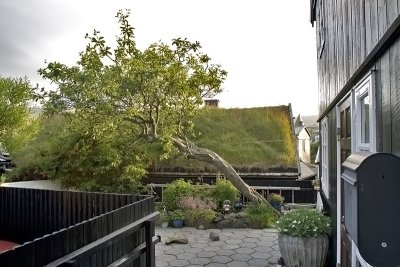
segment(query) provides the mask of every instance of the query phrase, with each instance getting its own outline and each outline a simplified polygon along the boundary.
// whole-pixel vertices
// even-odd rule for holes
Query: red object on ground
[[[19,244],[17,244],[12,242],[0,240],[0,253],[4,252],[4,251],[12,249],[15,246]]]

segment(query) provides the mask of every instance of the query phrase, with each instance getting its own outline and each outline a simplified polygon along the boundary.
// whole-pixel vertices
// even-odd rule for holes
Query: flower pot
[[[276,202],[272,202],[270,203],[272,207],[276,209],[277,211],[281,212],[282,203]]]
[[[174,228],[181,228],[183,223],[183,220],[179,219],[175,219],[177,220],[173,220],[172,223]]]
[[[278,239],[279,247],[281,255],[282,256],[287,267],[323,267],[327,256],[329,243],[327,235],[323,235],[316,237],[311,237],[307,238],[303,237],[294,237],[282,234],[279,234]]]

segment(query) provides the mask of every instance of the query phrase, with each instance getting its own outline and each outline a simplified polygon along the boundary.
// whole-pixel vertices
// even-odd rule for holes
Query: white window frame
[[[321,152],[321,186],[322,190],[324,193],[326,198],[329,199],[329,154],[328,145],[329,141],[328,137],[328,119],[325,117],[321,122],[320,148]]]
[[[352,136],[353,151],[365,151],[376,152],[376,100],[375,93],[373,72],[371,72],[359,83],[358,83],[353,91],[353,110],[354,130]],[[369,115],[369,135],[370,143],[362,143],[362,117],[361,111],[362,99],[366,97],[368,95],[370,100]]]
[[[352,118],[355,123],[352,123],[352,134],[352,144],[352,152],[365,151],[376,152],[376,108],[375,75],[373,71],[372,71],[364,77],[355,87],[352,91],[352,110],[353,118]],[[369,116],[369,135],[370,143],[362,143],[362,124],[361,120],[362,118],[361,109],[362,99],[368,95],[370,99]],[[358,263],[363,267],[372,267],[362,258],[354,241],[352,241],[352,262],[354,263],[354,267]]]

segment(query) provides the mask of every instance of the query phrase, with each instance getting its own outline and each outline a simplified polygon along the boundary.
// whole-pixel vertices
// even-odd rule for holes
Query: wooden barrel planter
[[[307,238],[303,237],[295,237],[282,234],[279,234],[278,239],[280,252],[285,262],[285,266],[290,267],[323,267],[327,256],[329,243],[327,235],[323,235],[315,237],[311,237]]]

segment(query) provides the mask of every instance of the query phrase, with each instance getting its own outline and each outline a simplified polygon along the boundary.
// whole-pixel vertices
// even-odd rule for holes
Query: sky
[[[37,70],[45,66],[45,61],[56,61],[70,65],[74,65],[78,59],[79,52],[84,50],[86,42],[84,38],[86,33],[92,33],[94,29],[99,30],[112,45],[115,41],[115,37],[118,33],[118,24],[115,15],[119,9],[131,9],[130,23],[135,29],[136,42],[139,48],[144,49],[152,43],[160,41],[168,43],[174,38],[185,37],[192,41],[200,41],[204,51],[212,58],[212,62],[220,64],[229,74],[223,85],[223,93],[217,96],[220,101],[220,106],[226,108],[238,108],[283,105],[291,103],[294,116],[300,113],[304,115],[316,115],[318,111],[318,100],[315,31],[309,21],[309,0],[167,0],[0,0],[0,77],[28,77],[32,83],[47,88],[52,87],[37,74]]]

